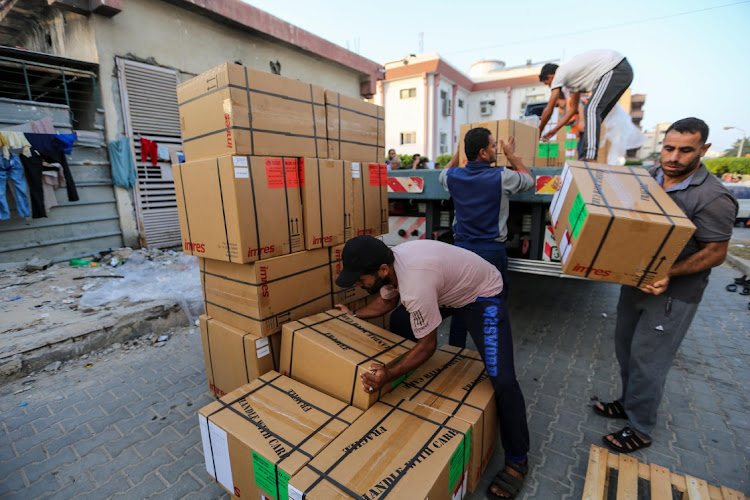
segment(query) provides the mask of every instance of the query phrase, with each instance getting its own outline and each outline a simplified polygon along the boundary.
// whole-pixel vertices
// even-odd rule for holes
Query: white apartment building
[[[673,123],[659,123],[651,130],[645,131],[646,141],[639,151],[639,156],[641,160],[645,160],[653,153],[660,153],[666,132],[669,127]]]
[[[385,64],[385,79],[377,83],[375,102],[384,106],[386,110],[386,149],[394,148],[399,154],[425,154],[432,160],[443,154],[451,154],[457,150],[460,126],[465,123],[502,119],[517,119],[523,117],[527,103],[548,101],[550,89],[538,81],[538,75],[544,63],[531,63],[518,67],[506,68],[504,62],[497,60],[480,61],[472,65],[468,76],[453,67],[435,53],[417,56],[409,56],[401,60]]]

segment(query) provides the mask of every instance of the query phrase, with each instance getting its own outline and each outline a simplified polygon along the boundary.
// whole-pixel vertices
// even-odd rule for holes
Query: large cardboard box
[[[574,150],[577,145],[577,141],[575,145],[567,142],[568,133],[565,128],[559,130],[554,139],[552,139],[546,142],[538,141],[536,155],[533,166],[540,167],[559,167],[565,164],[567,152],[566,145],[572,145]],[[577,159],[577,151],[572,159]]]
[[[471,428],[467,422],[422,405],[388,397],[371,408],[289,480],[289,498],[313,500],[348,499],[378,499],[382,498],[405,499],[460,500],[465,494],[464,474],[471,450]]]
[[[635,286],[644,286],[664,278],[696,228],[645,169],[639,167],[615,166],[584,162],[568,162],[562,172],[562,186],[554,197],[550,208],[555,236],[562,262],[562,270],[567,274]]]
[[[526,166],[534,166],[534,162],[536,155],[536,147],[539,135],[536,127],[513,120],[506,119],[483,122],[468,123],[461,125],[460,130],[459,153],[459,165],[464,165],[467,161],[464,139],[467,132],[471,129],[481,127],[489,129],[493,135],[498,144],[497,160],[492,166],[507,166],[509,163],[500,145],[500,139],[507,141],[510,136],[514,136],[516,143],[515,155],[521,158]]]
[[[299,189],[298,158],[225,156],[173,165],[174,182],[184,253],[191,255],[237,263],[246,263],[303,250],[304,224]]]
[[[326,139],[325,92],[322,87],[251,69],[233,63],[225,63],[176,86],[184,153],[188,161],[231,154],[262,156],[326,157],[328,148]]]
[[[347,304],[356,302],[369,296],[367,291],[355,285],[348,288],[342,288],[337,285],[335,281],[343,270],[342,255],[344,244],[330,247],[331,283],[333,304]]]
[[[330,90],[325,90],[325,103],[328,149],[328,158],[356,161],[382,162],[385,157],[385,135],[384,108],[357,98],[347,96]]]
[[[471,452],[468,461],[468,492],[473,492],[476,488],[483,472],[492,456],[497,436],[497,411],[495,393],[479,353],[469,350],[446,345],[438,349],[433,356],[411,374],[391,393],[393,397],[403,398],[441,411],[448,415],[459,418],[471,424]]]
[[[367,394],[363,389],[360,373],[368,370],[372,364],[392,366],[416,344],[362,320],[336,310],[332,310],[283,325],[282,334],[280,372],[355,407],[365,410],[374,404],[378,399],[400,383],[403,377],[377,392]]]
[[[368,234],[374,236],[389,233],[388,195],[387,188],[387,166],[383,164],[355,162],[351,162],[354,201],[353,206],[353,220],[352,224],[353,236]]]
[[[218,398],[272,370],[277,370],[279,365],[281,334],[277,333],[267,337],[263,337],[240,330],[225,324],[206,315],[199,318],[209,391]]]
[[[259,336],[266,336],[280,331],[282,324],[320,312],[331,308],[330,271],[327,249],[317,249],[242,265],[208,259],[198,259],[206,314],[226,324]]]
[[[345,404],[275,372],[269,372],[260,378],[229,393],[219,401],[210,403],[199,411],[199,420],[206,470],[220,485],[237,498],[286,499],[289,478],[295,474],[342,432],[358,419],[362,412]]]
[[[300,162],[300,189],[302,197],[303,217],[305,221],[305,248],[310,249],[336,246],[351,238],[353,204],[351,163],[339,160],[312,158],[302,158]]]

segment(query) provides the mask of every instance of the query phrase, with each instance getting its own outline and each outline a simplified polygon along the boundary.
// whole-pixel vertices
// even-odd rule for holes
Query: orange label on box
[[[267,184],[270,189],[297,187],[299,186],[298,168],[296,159],[283,159],[283,164],[281,158],[266,158],[265,165],[267,177]]]
[[[369,163],[369,182],[371,186],[382,186],[386,185],[387,181],[387,166],[383,164]]]

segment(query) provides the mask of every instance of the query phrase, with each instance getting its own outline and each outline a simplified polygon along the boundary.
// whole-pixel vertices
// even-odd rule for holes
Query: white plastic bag
[[[134,253],[117,271],[125,278],[108,280],[96,290],[86,291],[80,299],[80,305],[88,307],[99,306],[120,300],[128,299],[132,302],[141,302],[162,299],[174,300],[182,307],[191,324],[204,312],[201,291],[199,270],[196,257],[180,254],[176,263],[172,261],[164,262],[150,261],[138,253]]]
[[[600,148],[608,141],[611,143],[607,158],[607,163],[611,165],[624,165],[626,160],[626,152],[631,149],[640,148],[646,141],[646,137],[633,123],[629,114],[617,103],[608,115],[603,122],[606,128],[605,133],[600,139]]]

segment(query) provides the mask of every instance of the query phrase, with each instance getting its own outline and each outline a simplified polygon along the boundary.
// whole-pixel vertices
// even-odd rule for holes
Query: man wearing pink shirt
[[[529,436],[523,395],[515,375],[511,331],[505,299],[501,294],[503,283],[501,274],[493,265],[469,250],[431,240],[417,240],[401,244],[391,249],[378,239],[365,234],[347,242],[342,253],[343,270],[336,281],[338,286],[348,288],[356,284],[378,297],[369,304],[353,312],[341,304],[335,305],[341,310],[363,319],[380,316],[394,309],[401,302],[409,315],[410,330],[417,343],[398,363],[388,368],[374,363],[362,376],[363,390],[374,393],[384,385],[415,369],[432,356],[437,346],[437,329],[444,317],[455,315],[466,325],[481,355],[495,392],[503,445],[505,449],[505,466],[494,478],[488,492],[488,498],[515,498],[521,490],[528,467]]]

